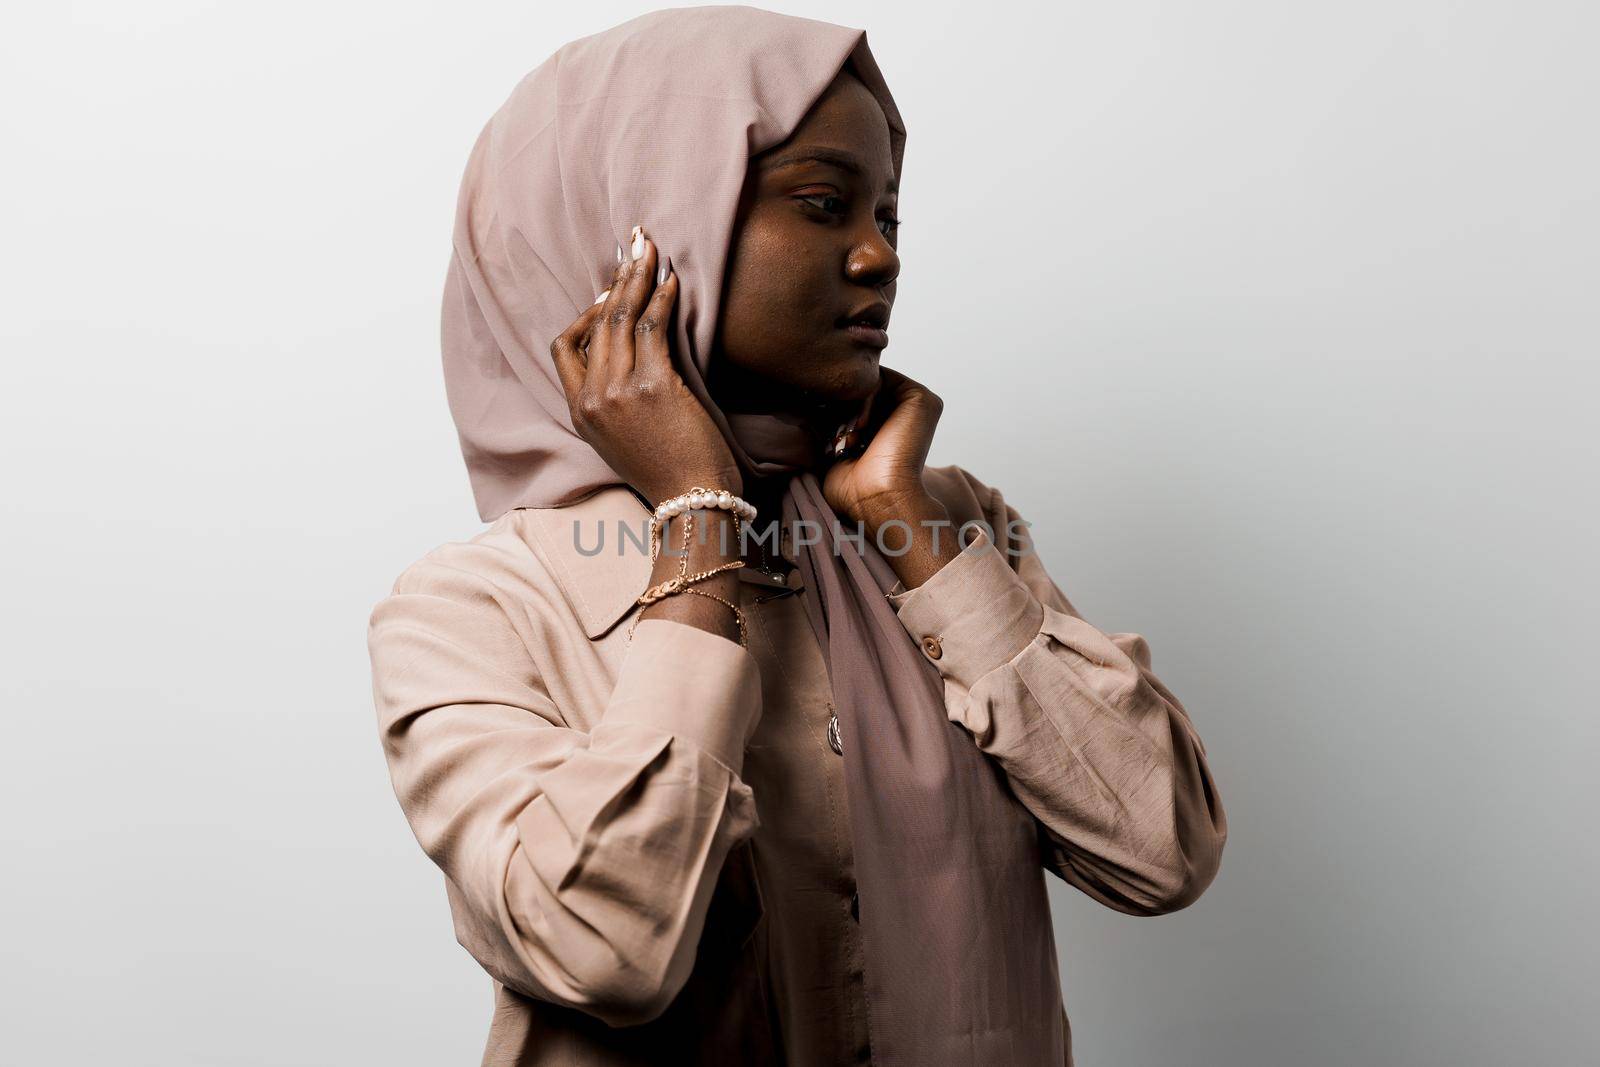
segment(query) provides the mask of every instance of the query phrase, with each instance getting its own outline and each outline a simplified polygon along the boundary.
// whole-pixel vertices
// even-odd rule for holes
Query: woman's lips
[[[851,323],[842,328],[855,342],[881,349],[887,347],[889,340],[887,330],[861,323]]]

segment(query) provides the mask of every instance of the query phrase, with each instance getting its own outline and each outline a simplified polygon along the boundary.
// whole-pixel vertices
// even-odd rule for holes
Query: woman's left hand
[[[837,461],[825,472],[823,494],[835,513],[863,524],[872,535],[882,523],[898,518],[914,526],[922,519],[941,515],[945,509],[928,494],[921,477],[944,402],[923,385],[892,369],[880,366],[880,384],[868,415],[869,445],[860,457]]]

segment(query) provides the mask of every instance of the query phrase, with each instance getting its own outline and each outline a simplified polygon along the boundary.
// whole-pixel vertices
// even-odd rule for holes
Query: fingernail
[[[663,284],[670,270],[671,261],[669,254],[663,254],[657,271],[656,284],[658,285]]]
[[[610,290],[608,289],[602,292],[601,292],[594,302],[594,304],[598,304],[604,301],[609,294]]]
[[[615,247],[616,260],[619,265],[623,262],[623,253],[621,244],[617,243]]]
[[[632,244],[631,251],[633,260],[638,260],[643,257],[645,245],[645,238],[641,225],[634,225],[632,232]]]

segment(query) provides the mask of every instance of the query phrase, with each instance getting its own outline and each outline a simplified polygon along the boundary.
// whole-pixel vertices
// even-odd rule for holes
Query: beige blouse
[[[441,545],[408,568],[370,615],[369,644],[380,733],[397,797],[422,847],[443,872],[457,939],[494,979],[496,1003],[484,1065],[869,1062],[842,752],[849,736],[830,740],[831,688],[793,568],[784,586],[740,582],[750,647],[678,622],[646,618],[628,638],[634,598],[649,585],[649,554],[617,533],[643,530],[649,511],[629,489],[614,485],[566,508],[512,510],[468,541]],[[1104,634],[1082,619],[1046,572],[1013,507],[959,466],[928,468],[925,480],[958,523],[981,518],[1012,551],[1000,551],[986,534],[917,589],[890,592],[899,617],[944,675],[947,712],[1004,771],[1017,796],[1037,817],[1050,871],[1104,905],[1134,915],[1159,915],[1191,904],[1215,876],[1228,829],[1200,739],[1180,702],[1151,674],[1148,646],[1138,634]]]

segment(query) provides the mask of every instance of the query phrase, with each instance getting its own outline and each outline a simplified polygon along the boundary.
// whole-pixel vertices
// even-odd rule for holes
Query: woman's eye
[[[803,196],[799,199],[829,214],[842,217],[848,214],[849,206],[843,197],[832,194],[818,194],[811,196]],[[894,233],[901,224],[901,219],[892,216],[880,216],[877,221],[880,232],[887,237]]]
[[[831,194],[818,194],[811,196],[801,197],[801,199],[809,203],[822,202],[818,208],[830,214],[844,215],[848,209],[842,197]]]

